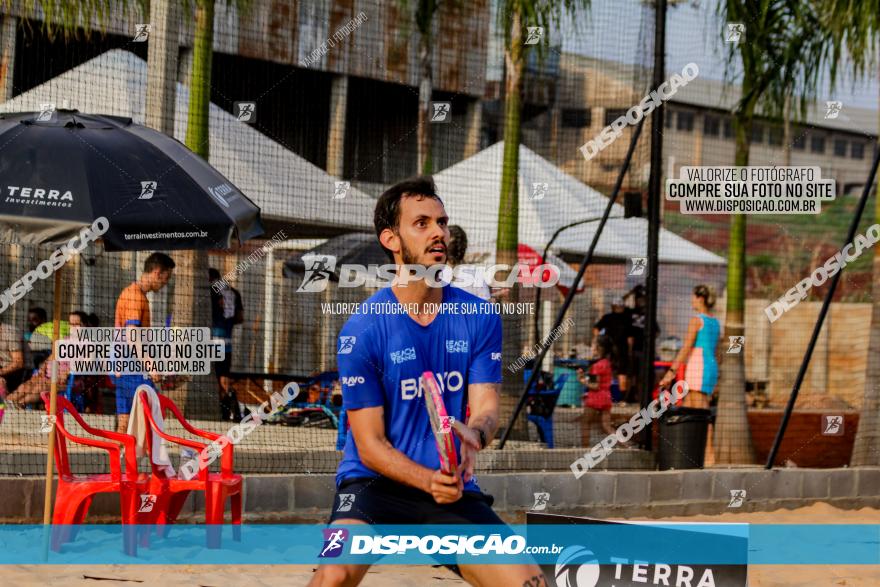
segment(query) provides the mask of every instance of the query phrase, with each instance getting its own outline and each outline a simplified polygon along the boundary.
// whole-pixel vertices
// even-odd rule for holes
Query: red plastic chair
[[[233,447],[231,443],[223,447],[220,458],[220,473],[210,473],[207,468],[200,468],[197,476],[188,480],[167,476],[163,469],[152,462],[152,434],[147,433],[146,438],[152,473],[150,484],[150,492],[158,497],[154,509],[156,514],[150,523],[166,526],[175,522],[187,498],[191,491],[204,491],[205,499],[208,548],[221,548],[220,527],[223,523],[226,498],[231,499],[231,520],[234,540],[240,541],[240,532],[242,505],[242,476],[233,473]],[[196,428],[186,421],[177,407],[167,396],[157,393],[164,419],[169,410],[189,433],[213,442],[222,435]],[[149,425],[163,439],[201,452],[207,444],[170,435],[159,428],[153,418],[148,394],[141,393],[140,397]],[[167,534],[167,527],[159,529],[162,535]]]
[[[58,476],[58,482],[53,513],[53,528],[51,546],[54,551],[59,551],[63,543],[71,540],[75,537],[77,526],[84,522],[94,495],[98,493],[119,493],[125,553],[136,557],[137,547],[135,538],[136,526],[142,520],[138,513],[141,494],[146,492],[150,479],[148,475],[138,473],[135,450],[135,440],[133,436],[95,428],[87,424],[71,403],[63,397],[57,397],[56,411],[55,460]],[[109,453],[110,473],[81,476],[71,474],[67,441],[105,450]],[[66,430],[64,423],[64,412],[69,413],[84,430],[90,434],[113,441],[95,440],[77,436]],[[124,448],[125,472],[121,471],[120,461],[120,442]],[[50,406],[50,395],[42,392],[41,396],[48,410]]]

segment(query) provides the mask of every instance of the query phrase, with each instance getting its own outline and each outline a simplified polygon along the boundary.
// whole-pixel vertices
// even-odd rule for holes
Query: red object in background
[[[205,495],[205,522],[207,526],[207,548],[220,548],[220,527],[224,522],[225,501],[228,496],[231,501],[231,520],[234,540],[241,541],[240,530],[242,506],[242,476],[233,473],[233,445],[228,442],[221,448],[220,473],[210,473],[206,467],[199,467],[198,476],[188,480],[167,476],[162,468],[153,463],[152,434],[146,433],[146,442],[152,473],[149,492],[157,497],[154,509],[155,515],[146,523],[164,525],[174,523],[191,491],[203,491]],[[166,433],[157,426],[153,418],[148,394],[141,393],[140,397],[149,426],[163,439],[195,450],[200,454],[207,444],[174,436]],[[196,428],[186,421],[176,405],[168,397],[158,393],[163,419],[169,409],[186,431],[196,436],[212,441],[219,439],[222,435]],[[162,533],[167,534],[167,527]]]
[[[672,361],[654,361],[655,373],[655,377],[654,388],[652,394],[652,399],[657,399],[659,396],[659,387],[658,383],[665,373],[672,365]],[[675,374],[675,382],[684,380],[685,368],[687,367],[683,364],[681,364]],[[679,406],[683,404],[683,398],[676,401],[674,405]]]
[[[558,274],[558,281],[556,286],[563,295],[567,295],[570,288],[573,283],[576,272],[569,265],[559,258],[554,255],[548,254],[546,259],[542,258],[540,254],[528,245],[520,243],[518,246],[518,262],[528,267],[531,274],[539,266],[543,264],[553,265],[557,269],[553,270],[545,269],[534,283],[547,283],[556,278],[556,274]],[[582,280],[576,292],[580,293],[584,291],[584,285]],[[531,283],[527,279],[526,282]]]
[[[59,552],[63,543],[71,540],[75,537],[77,526],[84,522],[94,495],[100,493],[118,493],[120,497],[120,506],[125,554],[136,556],[137,545],[135,540],[136,524],[146,523],[138,513],[140,502],[140,495],[146,491],[149,484],[149,475],[138,473],[135,452],[135,440],[132,436],[91,427],[83,419],[72,404],[64,397],[58,395],[56,407],[55,461],[58,473],[58,483],[53,514],[52,550]],[[109,453],[110,474],[80,476],[72,475],[67,447],[67,441],[105,450]],[[113,441],[94,440],[73,435],[65,428],[64,420],[65,411],[89,434]],[[121,472],[119,442],[124,445],[125,473]],[[50,395],[42,392],[41,396],[48,410],[50,406]]]

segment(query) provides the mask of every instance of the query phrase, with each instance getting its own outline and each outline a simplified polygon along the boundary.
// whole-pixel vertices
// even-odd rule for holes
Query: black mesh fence
[[[4,113],[43,112],[46,104],[147,122],[152,110],[165,107],[173,136],[192,147],[193,129],[210,163],[260,208],[266,233],[230,251],[166,251],[177,263],[169,285],[147,294],[152,327],[214,327],[232,340],[228,379],[199,375],[158,382],[195,426],[221,434],[293,381],[302,393],[236,445],[236,472],[334,472],[346,430],[337,357],[340,330],[356,304],[379,289],[334,278],[308,292],[316,252],[359,264],[378,263],[372,217],[376,199],[388,186],[428,168],[432,172],[452,224],[463,227],[469,245],[463,262],[484,266],[495,264],[499,224],[510,221],[510,210],[501,208],[506,87],[513,73],[505,64],[505,40],[491,0],[441,4],[431,27],[429,114],[420,121],[420,33],[410,6],[396,2],[252,2],[246,9],[216,4],[207,129],[194,129],[188,115],[200,56],[193,48],[195,18],[189,13],[171,17],[177,31],[165,66],[148,64],[148,47],[164,27],[156,21],[144,42],[137,25],[151,20],[135,8],[69,35],[49,33],[37,14],[26,20],[15,4],[2,17]],[[537,33],[542,52],[527,44],[517,176],[519,261],[557,265],[558,285],[490,292],[504,309],[502,427],[522,391],[539,338],[555,341],[540,369],[545,372],[503,451],[516,454],[484,461],[489,471],[564,469],[607,434],[601,412],[587,406],[585,382],[598,357],[592,344],[602,331],[612,337],[617,355],[609,424],[616,430],[652,398],[656,381],[641,381],[641,344],[648,229],[646,207],[650,159],[650,117],[633,154],[616,203],[569,311],[556,331],[552,325],[598,226],[635,127],[627,122],[618,137],[587,160],[582,147],[651,93],[655,12],[650,2],[593,2],[591,9]],[[745,251],[744,341],[725,335],[731,214],[683,213],[678,202],[662,202],[656,370],[661,377],[688,341],[696,285],[707,285],[718,301],[697,320],[702,333],[680,371],[721,419],[725,410],[745,414],[713,450],[750,446],[752,464],[765,460],[828,284],[811,288],[806,298],[772,323],[765,308],[839,251],[873,156],[877,112],[844,104],[841,116],[828,118],[824,92],[802,120],[758,119],[750,132],[750,166],[813,166],[835,182],[837,197],[818,214],[749,214]],[[848,265],[818,342],[777,464],[828,467],[848,464],[864,399],[872,309],[870,248]],[[39,280],[0,314],[3,336],[0,358],[7,396],[0,432],[0,474],[41,475],[45,470],[46,434],[41,433],[42,393],[49,391],[49,365],[56,364],[60,393],[72,399],[93,427],[116,429],[119,391],[114,376],[73,376],[50,356],[54,294],[52,278]],[[669,8],[667,79],[693,60],[701,71],[667,102],[663,144],[663,178],[679,178],[684,167],[735,165],[733,113],[740,90],[722,79],[726,29],[713,8],[684,5]],[[61,268],[61,320],[114,326],[121,291],[141,280],[149,251],[107,252],[98,243]],[[50,256],[55,248],[5,244],[0,247],[0,284],[5,289]],[[616,450],[601,467],[651,469],[668,445],[655,425],[652,451],[639,448],[637,439]],[[72,461],[77,472],[103,472],[106,460],[95,449],[75,447]],[[723,363],[744,365],[743,387],[731,389],[710,374]],[[170,100],[148,98],[163,70],[176,78]],[[0,177],[3,194],[37,199],[37,186],[13,186]],[[431,130],[428,167],[420,150],[420,125]],[[873,223],[873,195],[860,233]],[[827,433],[828,416],[840,417],[842,426]],[[161,231],[162,216],[144,220]],[[81,165],[73,155],[58,166]]]

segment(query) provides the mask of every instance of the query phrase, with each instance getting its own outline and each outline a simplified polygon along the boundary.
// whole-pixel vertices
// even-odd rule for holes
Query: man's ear
[[[391,228],[386,228],[379,234],[379,240],[383,247],[395,253],[400,253],[399,237]]]

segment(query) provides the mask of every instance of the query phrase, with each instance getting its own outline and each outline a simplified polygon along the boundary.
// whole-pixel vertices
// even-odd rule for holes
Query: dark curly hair
[[[451,265],[458,265],[463,261],[468,247],[468,243],[467,236],[463,228],[457,225],[449,225],[450,239],[447,249],[447,262]]]
[[[436,186],[432,176],[424,175],[407,179],[388,188],[377,200],[374,212],[374,227],[377,237],[387,228],[395,230],[399,227],[401,211],[400,203],[403,196],[428,197],[436,199],[442,203],[442,201],[436,192]],[[393,253],[383,246],[386,254],[393,261]]]
[[[596,345],[598,349],[599,358],[606,358],[610,361],[613,373],[618,375],[619,371],[618,350],[612,339],[606,335],[600,335],[596,340]]]

